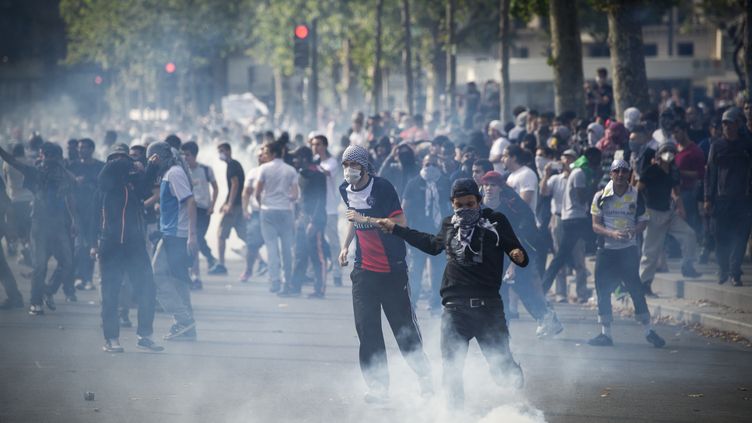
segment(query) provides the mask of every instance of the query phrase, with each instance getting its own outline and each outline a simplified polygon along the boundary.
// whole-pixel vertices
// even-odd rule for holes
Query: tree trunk
[[[746,87],[748,98],[752,97],[752,0],[745,0],[745,15],[744,48],[744,58]]]
[[[447,48],[446,52],[448,80],[446,93],[448,97],[447,101],[448,105],[448,113],[450,120],[456,113],[456,53],[455,26],[456,0],[448,0],[446,10],[447,34]]]
[[[278,67],[273,68],[274,84],[274,88],[275,102],[274,113],[273,117],[275,122],[277,122],[281,119],[284,114],[285,110],[285,95],[284,88],[283,75],[282,70]]]
[[[622,116],[625,109],[629,107],[636,107],[641,110],[649,110],[650,106],[645,63],[643,52],[642,25],[636,10],[630,0],[619,0],[612,2],[608,10],[608,17],[609,31],[608,40],[610,51],[614,85],[613,89],[616,116]]]
[[[444,109],[441,100],[444,95],[447,82],[446,61],[444,50],[444,44],[440,41],[440,37],[437,30],[433,35],[433,45],[431,59],[430,61],[432,82],[432,93],[430,105],[432,111],[438,110],[442,112],[442,119],[444,119],[443,113]]]
[[[501,75],[500,94],[500,117],[503,122],[508,122],[512,120],[511,109],[511,86],[509,72],[510,46],[511,39],[510,34],[510,0],[500,0],[499,33],[499,53],[501,64],[500,69]]]
[[[355,75],[355,70],[352,58],[352,41],[350,38],[346,38],[343,42],[342,80],[344,94],[343,99],[342,110],[348,112],[355,106],[355,96],[357,79]]]
[[[382,102],[382,78],[381,67],[382,45],[382,20],[384,0],[377,0],[376,21],[375,59],[374,63],[372,79],[372,96],[373,112],[377,113],[381,110]]]
[[[406,80],[405,101],[409,115],[414,115],[414,91],[412,61],[412,44],[410,13],[410,0],[402,0],[402,22],[404,30],[404,39],[403,60],[405,68],[404,70]]]
[[[582,50],[577,8],[571,1],[561,0],[549,0],[550,29],[552,42],[552,56],[554,75],[555,101],[555,110],[558,115],[566,111],[576,112],[578,116],[585,116],[583,85],[583,71]]]

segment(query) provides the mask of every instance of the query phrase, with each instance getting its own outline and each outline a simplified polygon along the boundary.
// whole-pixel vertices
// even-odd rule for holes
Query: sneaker
[[[558,303],[567,303],[568,301],[567,297],[564,295],[557,294],[555,297],[555,302]]]
[[[702,276],[702,274],[697,271],[691,264],[682,267],[681,272],[683,277],[690,278],[698,278]]]
[[[293,289],[285,288],[276,294],[280,297],[297,297],[301,295],[301,291],[298,289]]]
[[[540,339],[555,336],[563,331],[563,326],[554,311],[549,311],[544,316],[539,325],[536,331],[536,336]]]
[[[267,273],[268,269],[266,262],[262,261],[258,264],[257,273],[260,277],[261,276]]]
[[[654,330],[650,330],[647,336],[646,335],[646,340],[650,343],[656,348],[661,348],[666,345],[665,344],[665,340],[658,335]]]
[[[215,258],[210,256],[211,257],[207,258],[207,264],[208,268],[210,268],[214,267],[216,263],[216,259]]]
[[[725,284],[728,280],[729,279],[729,275],[724,273],[721,273],[719,276],[718,284],[721,285]]]
[[[269,290],[271,293],[275,293],[280,291],[281,287],[281,283],[279,282],[272,282]]]
[[[252,275],[248,272],[245,272],[240,276],[239,281],[239,282],[244,283],[250,282],[249,281]]]
[[[65,297],[65,301],[69,303],[76,302],[78,301],[77,296],[74,294],[66,294]]]
[[[127,315],[125,316],[120,316],[120,326],[123,328],[130,328],[133,326],[132,322]]]
[[[76,279],[74,283],[74,287],[79,290],[84,290],[85,283],[84,282],[82,279]]]
[[[23,308],[24,306],[22,297],[16,297],[12,298],[10,297],[3,301],[0,305],[0,310],[8,310],[16,308]]]
[[[322,292],[315,292],[308,294],[307,298],[312,299],[323,299],[325,298],[325,294]]]
[[[335,277],[334,279],[333,277],[333,282],[334,286],[338,287],[342,287],[343,286],[342,279],[341,277]]]
[[[164,347],[160,346],[148,337],[138,337],[137,348],[150,351],[156,352],[160,352],[164,350]]]
[[[102,348],[104,352],[111,353],[120,353],[124,352],[124,348],[120,345],[119,340],[120,339],[108,339],[105,344]]]
[[[740,276],[734,276],[736,277],[732,277],[733,285],[733,286],[738,287],[742,287],[743,285],[742,281]]]
[[[54,311],[56,310],[56,306],[53,295],[48,294],[44,294],[43,299],[44,303],[49,310]]]
[[[33,316],[37,316],[45,314],[44,313],[43,307],[41,305],[37,305],[31,304],[33,305],[30,305],[28,313]]]
[[[197,278],[194,281],[193,279],[190,289],[193,290],[201,290],[203,289],[203,285],[201,280]]]
[[[212,267],[208,270],[208,274],[213,275],[227,275],[228,273],[227,269],[223,264],[217,263]]]
[[[195,322],[187,325],[178,324],[174,324],[170,329],[169,333],[162,338],[167,341],[176,340],[195,340],[196,336],[195,328],[196,326]]]
[[[613,346],[613,342],[612,338],[602,333],[597,336],[589,340],[588,341],[587,343],[592,346]]]
[[[92,281],[86,281],[84,284],[83,290],[88,291],[92,291],[96,289]]]

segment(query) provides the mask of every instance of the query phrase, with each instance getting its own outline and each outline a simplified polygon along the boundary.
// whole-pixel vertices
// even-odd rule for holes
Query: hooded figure
[[[641,117],[641,113],[638,108],[633,107],[629,107],[624,112],[624,125],[629,132],[632,132],[635,127],[639,125]]]
[[[587,129],[588,145],[593,148],[601,138],[602,139],[605,132],[603,126],[598,123],[589,123]]]

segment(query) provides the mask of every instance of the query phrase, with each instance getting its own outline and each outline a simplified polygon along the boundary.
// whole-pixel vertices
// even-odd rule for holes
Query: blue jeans
[[[187,239],[164,235],[157,245],[152,262],[155,283],[157,290],[157,299],[162,306],[166,313],[172,314],[177,324],[188,325],[194,323],[190,294],[191,281],[189,275],[188,270],[192,263],[192,258],[188,255],[187,246]]]
[[[294,220],[292,211],[284,210],[261,210],[261,233],[268,252],[268,269],[270,282],[274,285],[282,282],[282,268],[284,272],[284,280],[288,282],[292,282],[292,254],[294,243]]]

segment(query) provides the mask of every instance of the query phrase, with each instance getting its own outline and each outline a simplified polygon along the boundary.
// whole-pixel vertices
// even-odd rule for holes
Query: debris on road
[[[688,394],[688,397],[693,398],[700,398],[704,397],[704,394],[700,393],[695,393],[697,394]]]
[[[86,391],[84,395],[84,399],[87,401],[94,401],[95,397],[95,393],[94,392]]]

